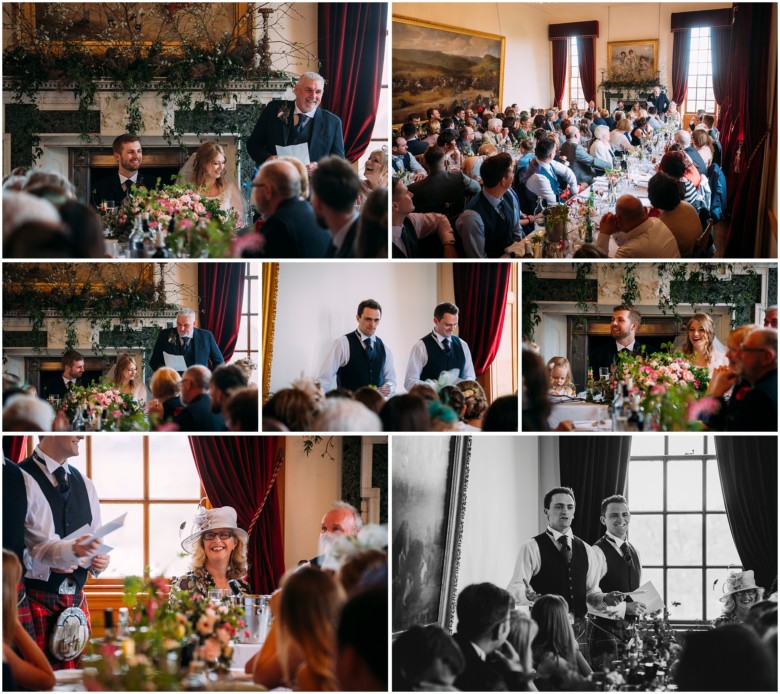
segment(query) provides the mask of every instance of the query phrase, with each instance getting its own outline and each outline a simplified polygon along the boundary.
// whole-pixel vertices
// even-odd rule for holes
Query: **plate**
[[[53,673],[58,684],[74,683],[79,682],[83,679],[83,669],[68,669],[64,670],[58,670]]]

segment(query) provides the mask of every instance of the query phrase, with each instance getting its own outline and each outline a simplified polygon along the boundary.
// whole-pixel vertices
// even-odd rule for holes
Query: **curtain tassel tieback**
[[[255,526],[263,510],[267,500],[274,486],[282,465],[284,458],[282,451],[278,451],[272,476],[261,503],[254,515],[247,529],[247,534],[251,536]]]

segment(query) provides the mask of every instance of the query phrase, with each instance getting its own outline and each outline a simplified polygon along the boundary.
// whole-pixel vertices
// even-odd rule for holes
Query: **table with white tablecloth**
[[[549,429],[554,429],[563,421],[568,420],[574,422],[576,431],[609,431],[612,427],[607,405],[591,402],[561,402],[553,404],[552,411],[548,419]]]

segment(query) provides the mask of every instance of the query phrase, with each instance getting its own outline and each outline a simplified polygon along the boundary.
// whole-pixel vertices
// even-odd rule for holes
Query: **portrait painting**
[[[454,612],[470,449],[471,437],[399,437],[393,444],[393,516],[392,539],[393,565],[393,632],[397,634],[416,624],[437,624],[446,629],[451,628]]]
[[[418,113],[424,118],[428,108],[437,108],[451,113],[456,106],[475,109],[492,101],[501,105],[504,63],[505,37],[446,25],[416,20],[394,14],[393,19],[392,103],[394,123],[402,123],[411,113]]]
[[[608,42],[608,69],[610,80],[620,82],[639,82],[654,79],[658,73],[658,41],[651,39],[646,40],[613,42]]]

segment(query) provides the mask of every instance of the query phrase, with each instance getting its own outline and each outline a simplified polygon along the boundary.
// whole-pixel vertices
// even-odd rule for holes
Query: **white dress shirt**
[[[648,217],[644,222],[627,232],[617,232],[613,235],[619,246],[613,257],[618,258],[680,258],[680,251],[675,237],[665,224],[658,218]],[[609,250],[609,235],[599,233],[596,244],[605,251]]]
[[[546,200],[549,206],[557,204],[557,200],[549,179],[538,170],[544,168],[560,181],[563,180],[572,195],[576,195],[578,191],[578,184],[574,172],[566,166],[554,160],[542,164],[535,158],[529,167],[525,184],[528,191]]]
[[[343,335],[334,340],[321,368],[318,378],[320,385],[324,392],[328,392],[336,387],[336,377],[337,371],[348,363],[350,354],[350,348],[347,336]],[[389,347],[384,342],[386,357],[382,372],[383,383],[391,382],[391,388],[388,397],[392,396],[396,389],[396,379],[392,356]],[[357,335],[365,350],[364,340],[370,337],[356,329]],[[375,346],[375,336],[370,336],[372,346]]]
[[[608,619],[624,619],[626,610],[626,602],[622,601],[620,604],[613,608],[599,609],[593,605],[588,604],[588,613]],[[600,573],[599,584],[608,571],[606,556],[600,546],[593,546],[593,551],[600,565]],[[620,555],[621,559],[623,558],[621,547],[626,541],[618,537],[607,531],[605,534],[613,540],[614,544],[608,543],[612,549]],[[632,545],[629,545],[634,549],[639,559],[639,551]],[[642,585],[641,575],[639,585]],[[641,569],[641,557],[640,559],[640,571]]]
[[[428,355],[426,346],[422,339],[414,343],[409,359],[404,380],[404,387],[408,392],[416,383],[425,383],[420,379],[420,375],[427,362]],[[464,371],[464,379],[457,378],[455,382],[459,382],[463,380],[475,380],[476,378],[471,355],[469,347],[465,341],[460,340],[464,353],[465,358]],[[445,337],[439,334],[435,330],[431,333],[437,341],[439,347],[443,350],[443,341]]]
[[[27,489],[29,528],[26,518],[25,527],[25,540],[28,550],[25,565],[27,577],[44,581],[48,580],[52,568],[68,568],[79,562],[84,566],[89,566],[90,558],[78,559],[72,553],[72,542],[66,543],[71,550],[71,556],[51,554],[52,547],[44,545],[42,549],[30,548],[32,543],[38,544],[45,535],[51,543],[59,543],[61,539],[54,529],[53,517],[50,506],[37,482],[30,475],[25,475],[25,482]],[[99,499],[91,479],[81,475],[87,490],[92,518],[90,530],[102,527]],[[54,472],[61,465],[36,446],[35,453],[45,462],[45,466],[36,460],[33,461],[43,472],[54,487],[59,487]],[[62,466],[69,477],[72,472],[66,461]],[[28,530],[32,539],[28,544]],[[35,510],[31,516],[31,509]]]

